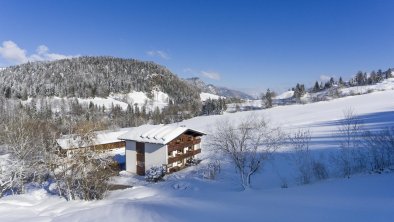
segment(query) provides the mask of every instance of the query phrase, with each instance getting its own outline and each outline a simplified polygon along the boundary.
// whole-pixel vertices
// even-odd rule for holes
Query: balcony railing
[[[185,141],[178,144],[169,144],[168,147],[168,152],[170,152],[181,149],[195,145],[200,143],[201,141],[201,139],[193,139],[195,140]]]
[[[170,164],[184,159],[187,158],[191,157],[199,153],[201,153],[201,149],[197,149],[195,150],[187,151],[186,153],[182,154],[178,154],[174,157],[169,157],[168,160],[168,164]]]

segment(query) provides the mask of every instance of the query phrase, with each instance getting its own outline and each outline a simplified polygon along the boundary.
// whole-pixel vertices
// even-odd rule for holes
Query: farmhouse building
[[[99,131],[94,133],[94,138],[90,141],[83,140],[80,135],[65,135],[58,139],[57,138],[57,143],[60,149],[60,153],[70,156],[75,152],[88,148],[93,149],[99,152],[103,152],[126,147],[125,146],[125,141],[118,139],[119,136],[127,132],[126,128],[118,131]]]
[[[134,128],[129,131],[118,138],[126,142],[125,156],[126,154],[126,171],[133,172],[143,176],[146,170],[155,166],[165,166],[168,173],[174,172],[179,170],[186,166],[187,161],[191,160],[193,157],[201,152],[200,144],[201,142],[201,136],[205,135],[205,134],[196,130],[190,129],[183,126],[155,125],[146,125]]]

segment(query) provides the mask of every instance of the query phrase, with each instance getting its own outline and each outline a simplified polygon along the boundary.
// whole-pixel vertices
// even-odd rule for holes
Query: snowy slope
[[[218,100],[220,98],[224,98],[226,97],[222,97],[214,94],[202,92],[201,94],[200,92],[200,98],[202,102],[203,102],[209,99],[214,100]]]
[[[388,78],[390,79],[385,79],[385,80],[374,85],[359,86],[346,88],[340,90],[343,95],[365,94],[366,93],[373,91],[379,91],[390,90],[394,90],[394,78]]]
[[[381,221],[394,221],[394,177],[392,173],[353,176],[349,179],[335,178],[304,186],[296,185],[295,174],[284,149],[273,160],[266,164],[263,170],[252,179],[253,189],[241,193],[238,182],[238,177],[222,156],[217,156],[207,148],[206,137],[203,141],[201,157],[206,159],[198,166],[189,168],[168,176],[165,182],[147,185],[134,177],[123,176],[122,179],[135,186],[130,189],[112,192],[106,200],[89,202],[77,201],[67,202],[57,197],[51,196],[41,189],[26,195],[12,196],[0,199],[0,221],[149,221],[303,221],[356,221],[360,222]],[[278,106],[270,109],[213,116],[196,117],[178,124],[204,131],[209,133],[216,122],[225,119],[235,122],[249,116],[256,117],[262,115],[270,119],[271,124],[280,126],[287,131],[293,131],[299,128],[309,128],[312,134],[311,150],[326,157],[337,147],[337,139],[334,135],[337,127],[337,121],[341,119],[345,108],[352,107],[369,129],[394,125],[394,91],[390,90],[355,96],[351,96],[334,100],[303,105]],[[205,165],[215,157],[222,160],[222,171],[218,179],[214,181],[202,179],[201,172]],[[280,188],[284,180],[290,186],[286,189]]]
[[[142,92],[134,91],[130,93],[126,94],[113,94],[109,97],[125,103],[126,103],[126,107],[127,109],[127,104],[133,105],[137,104],[140,108],[145,105],[146,105],[148,110],[152,110],[156,107],[158,107],[161,109],[168,105],[169,101],[169,97],[166,93],[159,91],[153,90],[152,93],[152,98],[149,98],[146,93]]]
[[[143,92],[134,91],[127,94],[112,94],[106,98],[99,97],[91,98],[77,98],[78,102],[79,103],[87,107],[91,103],[98,106],[105,106],[106,110],[110,110],[112,106],[120,106],[125,111],[129,105],[133,107],[136,105],[141,109],[145,104],[147,111],[152,110],[152,111],[157,107],[160,109],[162,109],[168,105],[169,101],[169,97],[166,93],[159,91],[152,91],[152,98],[150,98]],[[68,101],[74,100],[76,98],[71,98],[63,97],[65,98],[55,97],[47,97],[46,100],[51,106],[53,112],[60,112],[62,104],[67,107]],[[32,100],[30,97],[27,101],[22,101],[22,104],[29,104]],[[36,99],[37,108],[39,108],[41,100],[40,99]]]
[[[94,105],[101,106],[105,106],[105,107],[107,110],[111,108],[112,104],[114,106],[119,106],[124,110],[126,110],[128,105],[127,103],[123,102],[120,101],[109,97],[110,98],[103,98],[98,97],[94,98],[88,98],[86,99],[82,98],[78,98],[78,102],[83,105],[88,106],[90,103],[91,101]]]
[[[289,91],[284,92],[279,95],[275,96],[274,100],[275,99],[287,99],[291,98],[294,94],[294,91],[291,90]]]

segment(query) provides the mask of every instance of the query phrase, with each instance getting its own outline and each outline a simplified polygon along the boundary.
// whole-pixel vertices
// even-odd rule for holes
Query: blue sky
[[[322,77],[331,76],[348,78],[359,70],[368,71],[393,67],[394,49],[394,0],[365,0],[287,1],[283,0],[259,1],[217,1],[165,0],[115,1],[66,0],[48,1],[40,0],[34,1],[0,0],[0,67],[28,61],[47,60],[79,55],[104,55],[153,61],[166,66],[175,73],[182,77],[198,76],[207,82],[251,92],[256,92],[270,88],[281,90],[291,87],[299,82],[311,85]]]

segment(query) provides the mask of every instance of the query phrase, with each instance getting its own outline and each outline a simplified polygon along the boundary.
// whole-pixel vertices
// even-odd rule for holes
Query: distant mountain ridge
[[[253,99],[255,98],[246,93],[236,90],[230,89],[225,87],[221,87],[215,86],[211,84],[207,84],[197,77],[195,77],[191,78],[185,79],[185,81],[201,90],[202,92],[209,93],[228,98],[233,97],[231,98],[249,99]]]

